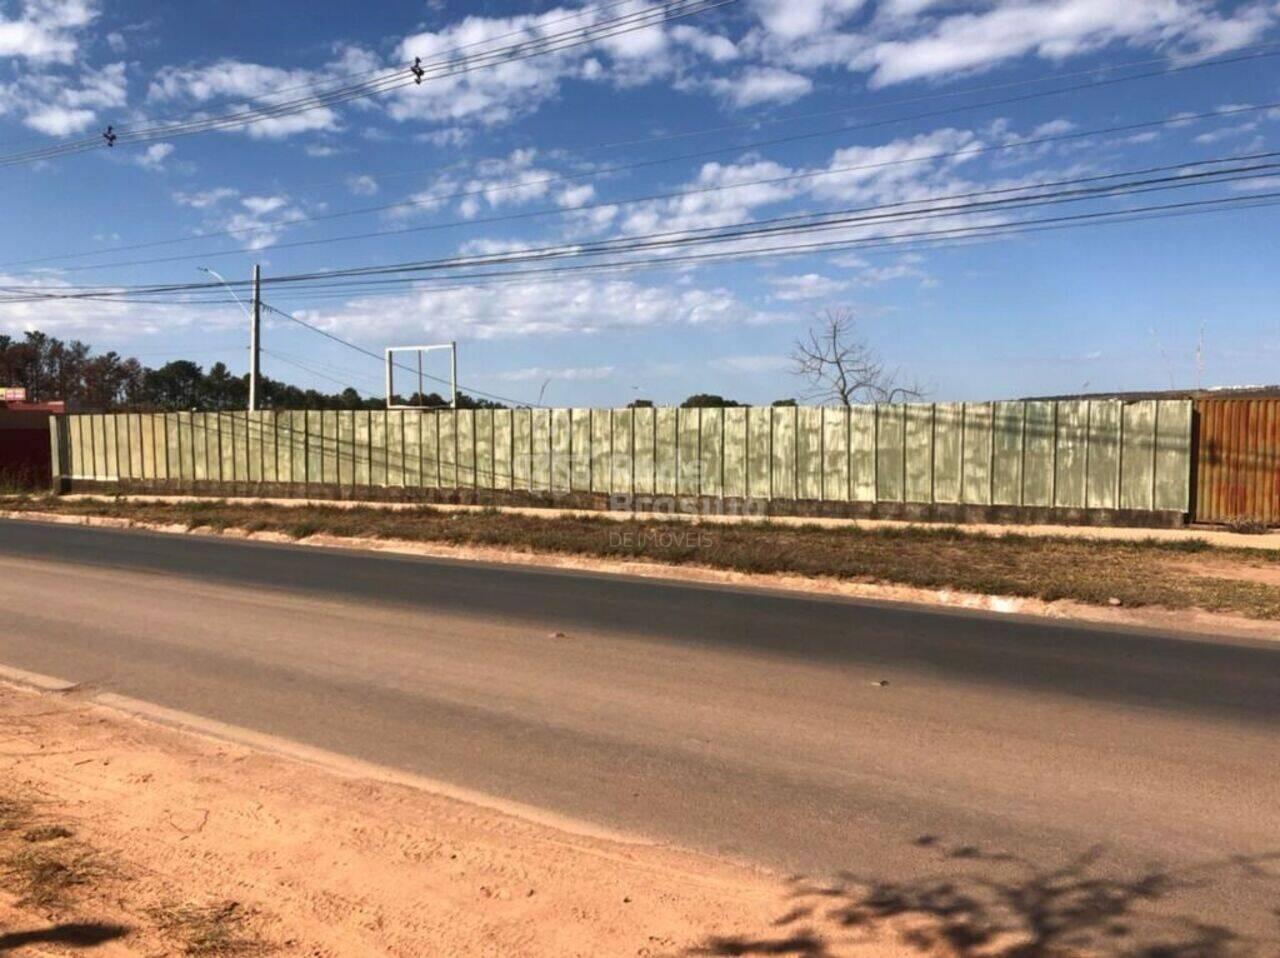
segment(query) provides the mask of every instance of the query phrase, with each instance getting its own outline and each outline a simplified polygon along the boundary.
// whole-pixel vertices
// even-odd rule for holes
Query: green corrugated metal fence
[[[1191,402],[1180,400],[1084,400],[917,404],[845,407],[761,407],[718,409],[555,409],[396,411],[318,411],[76,415],[63,417],[68,462],[60,466],[71,481],[163,480],[184,483],[302,484],[331,487],[454,488],[857,502],[938,503],[1187,512],[1189,504],[1191,461]]]

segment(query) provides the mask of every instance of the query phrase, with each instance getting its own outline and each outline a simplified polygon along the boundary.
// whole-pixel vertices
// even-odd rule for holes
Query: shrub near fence
[[[75,415],[60,417],[56,473],[71,482],[185,488],[306,486],[341,496],[360,490],[484,490],[556,495],[582,493],[621,497],[687,497],[772,503],[926,504],[1181,513],[1189,508],[1191,457],[1191,403],[1183,400],[1140,401],[1080,400],[823,407],[329,411]]]

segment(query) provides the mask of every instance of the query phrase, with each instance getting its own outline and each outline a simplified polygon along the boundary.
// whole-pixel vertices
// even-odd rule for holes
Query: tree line
[[[227,411],[247,408],[249,375],[235,375],[220,361],[207,369],[190,360],[175,360],[153,368],[112,351],[94,356],[91,346],[79,340],[65,341],[38,331],[29,331],[20,340],[0,333],[0,386],[25,387],[29,402],[67,401],[68,408],[101,411]],[[302,388],[262,375],[257,404],[264,409],[383,409],[383,397],[362,395],[352,387],[332,393]],[[686,398],[682,407],[731,407],[743,404],[718,395],[699,393]],[[436,392],[394,398],[398,404],[446,407],[449,400]],[[503,408],[502,404],[459,392],[458,402],[461,408]],[[650,400],[635,400],[633,407],[653,407]],[[795,400],[780,400],[775,405],[795,405]]]
[[[166,411],[189,410],[223,411],[247,408],[249,375],[234,375],[223,362],[216,362],[207,370],[191,360],[175,360],[153,368],[112,351],[93,356],[91,346],[79,340],[64,341],[38,331],[28,331],[21,340],[0,333],[0,386],[25,387],[29,402],[67,401],[68,408],[104,411]],[[263,375],[259,383],[258,405],[265,409],[381,409],[385,404],[383,397],[363,395],[352,387],[332,393],[298,387]],[[449,406],[448,399],[433,391],[425,395],[394,396],[397,403],[430,406]],[[499,404],[459,393],[458,402],[462,408],[497,408]]]

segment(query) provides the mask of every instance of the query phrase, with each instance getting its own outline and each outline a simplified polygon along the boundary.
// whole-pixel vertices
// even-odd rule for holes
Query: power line
[[[1280,191],[1260,194],[1159,205],[1054,218],[1022,220],[1005,223],[893,234],[892,238],[870,237],[675,256],[664,256],[613,262],[428,277],[416,276],[342,283],[289,290],[288,295],[306,299],[368,297],[402,294],[402,290],[334,292],[343,288],[412,285],[419,291],[470,288],[498,281],[499,285],[527,285],[545,281],[550,274],[590,274],[672,269],[730,260],[788,257],[823,252],[891,250],[898,252],[937,248],[983,240],[1073,228],[1126,223],[1239,210],[1275,207]],[[156,301],[124,299],[125,291],[87,293],[83,298],[151,305]],[[448,287],[420,285],[431,279],[461,282],[458,286]],[[177,305],[211,305],[213,301],[180,300]],[[39,296],[15,301],[27,302],[68,297]]]
[[[293,315],[263,301],[262,306],[271,312],[344,346],[372,358],[381,364],[385,362],[385,357],[341,337],[329,331],[300,319]],[[458,390],[482,397],[516,406],[532,407],[534,404],[488,392],[472,387],[465,387],[458,382]],[[452,385],[451,381],[428,373],[419,371],[393,360],[393,366],[444,384]]]
[[[833,109],[762,117],[734,123],[715,125],[618,141],[581,145],[575,149],[587,153],[727,132],[742,129],[750,129],[864,111],[876,111],[891,107],[939,99],[951,99],[983,92],[1041,84],[1084,76],[1103,74],[1114,75],[1118,72],[1146,65],[1171,62],[1172,57],[1162,56],[1068,72],[917,95],[873,103],[845,106]],[[1275,42],[1239,48],[1234,56],[1206,60],[1130,77],[1121,77],[1119,82],[1158,77],[1271,57],[1280,53]],[[408,169],[399,167],[390,169],[367,169],[363,172],[384,180],[436,171],[436,167],[419,167]],[[340,178],[292,185],[291,192],[304,193],[350,182],[350,175]]]
[[[690,228],[584,243],[554,245],[504,253],[454,257],[291,274],[271,278],[268,283],[279,286],[308,285],[312,288],[332,288],[336,281],[364,277],[422,273],[585,258],[715,244],[764,237],[880,225],[970,213],[998,211],[1169,189],[1203,186],[1255,177],[1275,170],[1279,164],[1255,162],[1280,155],[1274,152],[1246,157],[1226,157],[1136,171],[1091,176],[821,212],[783,215],[725,227]],[[218,289],[222,284],[184,283],[120,287],[63,286],[56,289],[10,286],[8,302],[42,299],[102,298]],[[1171,170],[1183,171],[1173,175],[1149,176]],[[1186,173],[1188,167],[1217,167]],[[1145,176],[1118,183],[1105,181]],[[246,286],[242,280],[227,285]]]
[[[310,79],[302,83],[275,89],[266,99],[287,93],[329,83],[338,83],[345,80],[355,80],[380,74],[391,76],[402,74],[414,65],[414,61],[403,61],[392,66],[381,66],[362,71],[347,73],[321,80]],[[426,65],[437,64],[462,50],[482,46],[515,36],[527,36],[528,28],[522,28],[471,42],[455,45],[437,54],[419,62]],[[578,19],[588,12],[598,12],[624,6],[638,0],[614,0],[592,7],[584,7],[566,16],[543,22],[536,26],[541,29],[570,20]],[[150,117],[152,122],[189,118],[190,113],[175,114]],[[42,136],[10,141],[9,146],[30,142],[46,142],[48,137]],[[99,147],[100,141],[96,138],[89,138],[85,141]]]
[[[313,368],[304,361],[297,358],[291,358],[281,353],[263,348],[262,352],[281,362],[337,385],[352,389],[361,394],[371,397],[375,395],[372,391],[354,386],[343,380]]]
[[[784,257],[845,251],[890,250],[901,252],[971,243],[971,241],[1090,226],[1128,223],[1236,210],[1280,206],[1280,191],[1252,195],[1141,207],[1130,210],[1099,212],[1065,217],[1025,220],[985,226],[969,226],[852,240],[840,240],[668,257],[655,257],[611,263],[577,265],[446,276],[440,279],[465,282],[455,287],[415,286],[415,290],[426,292],[490,285],[494,278],[500,279],[499,285],[524,285],[545,281],[548,274],[604,273],[685,268],[715,262]],[[349,287],[421,284],[432,278],[410,277],[398,279],[345,284]],[[384,293],[328,293],[327,298],[369,298],[380,295],[403,295],[403,289],[389,289]],[[326,298],[325,290],[339,289],[341,284],[331,284],[312,291],[290,291],[290,295],[311,298]]]
[[[896,166],[1010,151],[1094,136],[1108,135],[1146,128],[1193,122],[1200,119],[1227,116],[1280,108],[1279,102],[1192,115],[1185,115],[1106,128],[1054,134],[1005,144],[966,148],[917,156],[798,172],[780,176],[710,185],[617,200],[602,200],[569,208],[559,207],[494,216],[455,220],[422,225],[274,244],[272,250],[290,249],[496,223],[517,221],[552,216],[568,216],[592,210],[626,206],[765,185],[772,185]],[[64,273],[188,261],[211,257],[250,255],[254,251],[237,249],[66,267],[58,271]],[[1196,164],[1201,160],[1161,167],[1167,169]]]
[[[699,13],[730,3],[735,0],[674,0],[663,5],[604,20],[588,27],[543,36],[496,50],[449,60],[433,67],[419,62],[375,79],[296,99],[213,116],[198,115],[184,122],[118,130],[109,127],[106,136],[109,145],[145,142],[243,126],[329,107],[352,100],[374,96],[426,81],[447,78],[502,64],[509,63],[583,46]],[[100,148],[101,140],[96,137],[0,156],[0,166],[17,165]]]
[[[405,200],[295,218],[289,224],[271,224],[249,229],[227,229],[191,237],[177,237],[79,252],[0,263],[0,267],[52,262],[114,252],[122,252],[180,243],[197,242],[218,238],[249,236],[307,222],[322,222],[355,216],[435,205],[445,201],[480,196],[512,189],[572,182],[694,159],[700,159],[732,153],[909,122],[1063,94],[1140,79],[1165,77],[1189,70],[1238,62],[1238,58],[1193,64],[1166,70],[1075,85],[956,107],[777,137],[740,144],[608,166],[505,186],[501,185],[412,198]],[[1277,103],[1263,106],[1245,106],[1112,128],[1118,132],[1181,121],[1222,117],[1275,108]],[[1280,55],[1279,49],[1245,58],[1253,59]],[[1061,134],[1060,139],[1078,138],[1082,133]]]

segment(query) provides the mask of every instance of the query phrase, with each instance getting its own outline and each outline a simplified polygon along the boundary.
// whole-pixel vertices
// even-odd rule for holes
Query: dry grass
[[[235,901],[226,901],[204,906],[186,904],[150,909],[149,915],[162,936],[181,949],[182,954],[196,956],[216,956],[262,954],[270,949],[247,928],[248,913]]]
[[[34,802],[22,796],[0,795],[0,885],[16,896],[18,906],[45,909],[66,907],[80,890],[91,886],[112,872],[108,863],[90,847],[76,840],[73,829],[61,823],[40,821]]]
[[[49,817],[52,808],[12,785],[0,786],[0,889],[13,896],[16,908],[35,910],[48,920],[98,911],[105,900],[123,906],[128,900],[122,893],[126,877],[112,859],[78,837],[73,827]],[[93,923],[93,930],[124,933],[164,941],[163,954],[182,954],[196,956],[241,956],[266,954],[274,949],[255,934],[250,926],[253,912],[229,901],[210,905],[179,904],[143,910],[143,928]]]
[[[445,511],[426,506],[396,511],[368,507],[284,506],[227,501],[166,503],[35,499],[11,504],[11,508],[114,517],[220,531],[228,529],[281,533],[300,540],[320,533],[343,537],[367,537],[674,564],[692,564],[736,572],[834,577],[845,580],[1107,605],[1196,608],[1280,620],[1280,586],[1231,576],[1231,566],[1280,568],[1280,555],[1256,550],[1215,548],[1198,539],[1125,541],[1014,535],[994,536],[951,526],[876,528],[777,525],[766,522],[730,525],[641,518],[622,522],[601,516],[541,517],[487,510]],[[1213,553],[1214,574],[1206,575],[1192,564],[1200,553]]]

